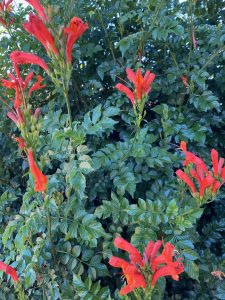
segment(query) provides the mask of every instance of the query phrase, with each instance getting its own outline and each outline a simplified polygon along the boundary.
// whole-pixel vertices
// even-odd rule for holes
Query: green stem
[[[56,259],[55,250],[52,238],[51,225],[51,217],[49,208],[47,208],[47,212],[48,226],[47,225],[48,232],[48,236],[50,244],[52,254],[54,262],[56,262]]]
[[[222,47],[218,49],[218,50],[211,54],[207,62],[203,65],[199,71],[199,73],[204,70],[205,67],[218,55],[223,51],[225,50],[225,46]]]
[[[68,116],[69,125],[72,129],[72,117],[70,104],[68,94],[68,90],[65,86],[64,84],[63,89],[63,91],[66,102],[68,114]]]
[[[152,289],[149,289],[151,290],[146,290],[148,291],[144,292],[144,296],[143,300],[151,300],[152,298]]]
[[[18,300],[27,300],[27,298],[21,284],[19,282],[16,286],[16,291],[18,295]]]

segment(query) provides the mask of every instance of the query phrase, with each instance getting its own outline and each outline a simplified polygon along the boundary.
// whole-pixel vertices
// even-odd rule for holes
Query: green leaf
[[[28,265],[25,271],[25,282],[26,288],[28,288],[32,286],[33,286],[34,283],[36,279],[36,274],[32,267]]]
[[[199,267],[192,261],[185,260],[185,271],[188,275],[191,278],[197,280],[199,280]]]
[[[174,199],[170,201],[166,211],[166,213],[169,219],[173,219],[176,215],[177,217],[178,211],[178,207],[175,199]]]

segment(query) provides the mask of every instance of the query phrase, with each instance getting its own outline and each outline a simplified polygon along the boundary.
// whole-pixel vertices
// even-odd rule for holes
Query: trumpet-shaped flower
[[[37,77],[37,82],[34,83],[29,90],[28,94],[30,97],[32,93],[36,90],[38,90],[46,87],[46,85],[41,85],[42,80],[43,82],[43,77],[39,75]]]
[[[68,27],[64,28],[64,33],[68,35],[67,39],[66,48],[66,57],[68,62],[71,63],[72,59],[72,50],[75,43],[82,34],[86,31],[88,27],[88,23],[83,23],[83,22],[80,18],[76,17],[73,17],[70,22]]]
[[[48,19],[47,15],[46,14],[44,9],[38,0],[24,0],[27,2],[32,6],[33,6],[33,7],[41,18],[45,21],[49,20]]]
[[[30,170],[32,174],[34,177],[35,181],[34,190],[38,192],[43,192],[46,190],[46,186],[48,181],[47,177],[44,175],[38,167],[35,161],[33,156],[33,152],[32,150],[28,150],[28,161],[30,168]]]
[[[33,35],[36,39],[40,41],[45,48],[48,53],[49,51],[54,53],[54,55],[58,56],[58,51],[56,47],[54,39],[52,35],[47,28],[41,19],[37,16],[31,13],[29,16],[29,21],[24,23],[24,29],[29,33]]]
[[[10,55],[11,60],[13,63],[20,64],[34,64],[38,65],[44,69],[47,73],[49,70],[49,69],[47,65],[44,61],[44,60],[39,57],[39,56],[25,52],[19,51],[12,51]]]
[[[121,296],[122,295],[125,295],[133,291],[134,289],[142,287],[142,288],[146,288],[146,282],[144,278],[144,277],[135,266],[120,258],[114,256],[110,258],[109,263],[111,266],[119,268],[122,268],[122,270],[127,282],[127,285],[123,287],[120,291]]]
[[[150,72],[151,71],[147,70],[143,78],[140,67],[135,74],[131,69],[127,68],[126,70],[127,76],[128,79],[133,83],[135,87],[133,91],[131,90],[126,86],[120,83],[117,84],[116,87],[118,90],[126,94],[133,106],[135,106],[135,102],[138,101],[140,102],[150,91],[151,89],[151,85],[155,78],[155,74]]]
[[[0,262],[0,270],[5,272],[5,273],[11,277],[14,282],[18,282],[18,276],[16,270],[12,267],[8,265],[1,261]]]

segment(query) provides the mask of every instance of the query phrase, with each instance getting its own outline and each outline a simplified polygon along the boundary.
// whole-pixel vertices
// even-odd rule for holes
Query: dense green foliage
[[[46,90],[36,92],[31,102],[34,108],[42,106],[42,128],[38,148],[38,154],[49,180],[46,199],[33,191],[33,179],[29,175],[27,162],[23,160],[12,137],[17,129],[6,116],[7,108],[1,104],[0,135],[1,156],[0,161],[0,258],[17,269],[28,299],[94,299],[120,299],[118,292],[121,285],[120,275],[108,265],[108,259],[116,250],[112,240],[119,235],[130,241],[142,251],[149,240],[163,239],[174,244],[182,257],[185,265],[185,272],[178,283],[169,279],[160,281],[155,299],[225,299],[225,281],[212,276],[211,272],[218,270],[225,272],[225,224],[223,187],[214,202],[198,207],[187,189],[178,183],[175,172],[181,166],[183,157],[178,149],[180,141],[185,140],[190,150],[198,154],[210,164],[210,149],[217,149],[221,157],[225,157],[225,110],[224,106],[225,76],[224,64],[225,48],[224,1],[166,1],[100,0],[92,1],[46,0],[41,3],[58,5],[55,9],[55,23],[67,23],[74,14],[89,22],[89,29],[75,46],[73,71],[69,97],[72,109],[73,128],[68,130],[66,105],[62,97],[45,74]],[[125,96],[114,89],[115,84],[125,77],[125,67],[149,69],[156,74],[145,110],[146,114],[139,133],[135,134],[133,107]],[[10,66],[9,55],[12,50],[32,51],[47,59],[44,48],[21,28],[30,7],[25,9],[21,7],[13,13],[14,21],[9,34],[1,26],[0,55],[0,77],[4,79]],[[18,299],[12,287],[3,274],[1,281],[0,299]],[[11,96],[0,86],[0,97],[8,102]],[[186,88],[181,79],[182,74],[189,80]],[[38,71],[38,66],[30,66],[30,70]],[[197,47],[192,44],[194,31]],[[23,67],[25,74],[29,67]]]

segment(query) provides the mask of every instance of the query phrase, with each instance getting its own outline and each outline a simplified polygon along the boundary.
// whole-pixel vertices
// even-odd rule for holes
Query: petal
[[[47,65],[44,61],[44,60],[39,57],[39,56],[25,52],[19,51],[12,51],[10,55],[10,58],[12,62],[20,64],[36,64],[43,68],[47,73],[49,69]]]
[[[6,274],[11,276],[11,277],[14,282],[18,282],[18,276],[16,270],[12,267],[8,265],[1,261],[0,262],[0,270],[4,271]]]
[[[153,246],[154,246],[154,242],[153,241],[149,241],[145,249],[145,252],[144,253],[146,258],[149,259],[152,252]]]
[[[33,72],[30,72],[25,79],[24,84],[24,89],[26,89],[28,85],[32,78],[33,78],[34,74]]]
[[[133,92],[128,88],[124,85],[120,83],[118,83],[115,87],[120,91],[126,94],[126,95],[130,100],[133,106],[135,105],[135,98]]]
[[[220,176],[221,172],[224,162],[224,158],[220,158],[219,160],[218,167],[218,172]]]
[[[38,0],[24,0],[27,2],[35,9],[40,17],[45,21],[49,20],[48,19],[47,15],[45,13],[44,9]]]
[[[125,295],[133,291],[134,288],[128,285],[127,285],[122,288],[121,289],[119,292],[121,295]]]
[[[184,271],[184,266],[183,264],[178,262],[174,262],[167,266],[164,266],[158,269],[154,274],[152,280],[152,286],[154,286],[157,280],[161,277],[167,276],[170,275],[175,280],[179,280],[179,276],[178,275]]]
[[[194,184],[190,177],[185,173],[181,170],[177,170],[176,173],[177,176],[189,186],[192,191],[193,195],[194,194],[197,192]]]
[[[214,178],[213,177],[209,175],[210,176],[205,177],[202,181],[200,185],[200,197],[203,197],[204,195],[205,189],[211,185],[213,184],[214,180]]]
[[[211,157],[213,168],[214,175],[217,177],[218,175],[218,152],[214,149],[212,149],[211,153]]]
[[[221,186],[222,184],[220,182],[215,180],[212,187],[212,194],[216,194],[216,193]]]
[[[196,170],[195,169],[191,169],[190,171],[190,175],[197,181],[200,186],[201,183],[201,179],[198,174]]]
[[[148,90],[149,92],[150,86],[154,80],[155,79],[155,75],[154,73],[150,73],[150,71],[147,71],[144,77],[144,85],[146,93],[147,93]]]
[[[129,68],[126,69],[127,77],[133,84],[135,84],[136,80],[136,74]]]
[[[185,143],[185,141],[181,141],[180,145],[180,149],[185,152],[186,151],[187,151],[186,141]]]
[[[34,177],[35,181],[35,183],[34,190],[38,192],[42,192],[46,190],[46,186],[48,181],[47,177],[44,175],[38,167],[35,161],[33,156],[33,152],[32,150],[28,150],[28,161],[30,169],[31,172]]]
[[[127,267],[131,265],[126,261],[123,259],[113,256],[112,256],[109,261],[109,264],[114,267],[121,268]]]
[[[202,160],[203,159],[201,159],[192,153],[188,151],[185,152],[186,156],[186,160],[188,163],[192,163],[196,165],[199,165],[207,175],[209,172],[205,164]]]
[[[114,245],[118,248],[128,252],[130,255],[130,259],[133,264],[137,264],[141,266],[142,267],[144,265],[142,259],[141,255],[137,249],[131,244],[122,238],[120,237],[116,237],[114,241]]]
[[[162,241],[161,240],[157,240],[154,244],[151,254],[151,258],[150,260],[152,265],[154,258],[155,260],[155,257],[158,251],[162,245]]]
[[[225,180],[225,167],[223,167],[221,171],[221,175],[220,176],[223,181]]]

